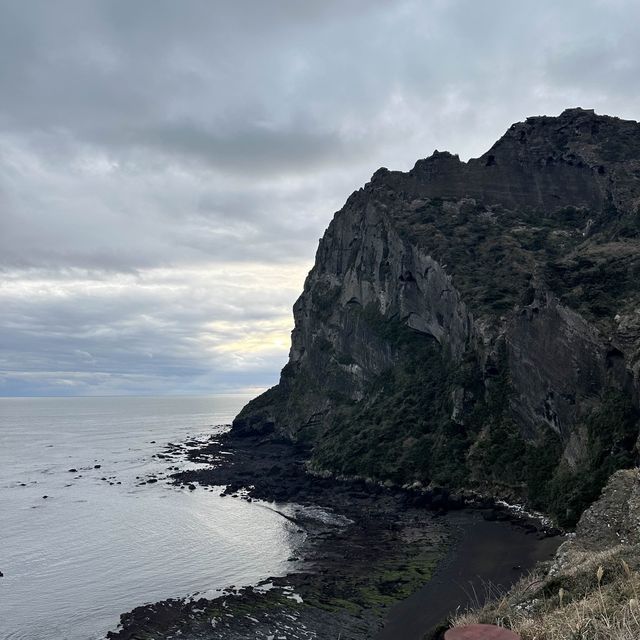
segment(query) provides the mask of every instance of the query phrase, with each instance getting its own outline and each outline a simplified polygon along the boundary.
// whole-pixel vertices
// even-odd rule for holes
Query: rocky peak
[[[640,125],[636,122],[598,115],[592,110],[574,108],[565,110],[559,117],[540,116],[527,118],[525,122],[512,125],[506,133],[479,161],[491,155],[495,157],[517,158],[528,164],[551,166],[560,162],[580,168],[584,165],[597,168],[604,162],[618,164],[632,158],[637,160],[637,154],[640,142]]]
[[[576,108],[566,110],[559,117],[537,116],[513,125],[483,156],[464,162],[449,152],[436,151],[430,156],[417,162],[409,173],[379,169],[367,186],[372,189],[390,189],[407,192],[417,197],[454,199],[471,198],[510,208],[551,210],[571,205],[600,211],[608,202],[618,208],[631,210],[640,203],[640,192],[637,185],[638,161],[640,154],[640,125],[636,122],[598,115],[592,110]]]

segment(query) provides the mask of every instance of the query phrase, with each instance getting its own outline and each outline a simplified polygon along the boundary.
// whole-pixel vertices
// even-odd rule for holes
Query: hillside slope
[[[248,404],[234,422],[235,433],[272,432],[313,444],[312,468],[397,482],[470,488],[521,499],[556,516],[562,524],[571,525],[596,496],[613,470],[633,465],[637,454],[640,352],[640,124],[572,108],[555,117],[534,117],[513,125],[487,153],[466,163],[450,153],[435,152],[406,173],[381,169],[338,210],[320,242],[314,266],[295,305],[291,352],[278,385]]]

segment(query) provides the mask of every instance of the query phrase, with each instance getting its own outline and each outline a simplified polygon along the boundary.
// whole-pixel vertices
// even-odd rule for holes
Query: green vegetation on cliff
[[[572,469],[565,461],[560,464],[549,482],[538,490],[531,492],[534,504],[553,513],[562,525],[573,526],[581,514],[599,495],[610,476],[617,470],[630,468],[635,465],[635,447],[638,436],[638,412],[634,408],[628,396],[616,389],[607,389],[601,403],[584,421],[588,433],[586,456]]]
[[[453,490],[470,489],[523,501],[553,516],[563,525],[572,527],[614,470],[632,466],[637,458],[640,364],[640,124],[572,108],[557,117],[535,117],[516,124],[482,157],[463,162],[453,154],[436,152],[408,172],[377,170],[368,184],[350,196],[321,239],[314,266],[295,305],[291,355],[277,387],[247,406],[234,423],[238,430],[269,431],[310,444],[314,469],[402,484],[440,485]]]
[[[509,210],[499,206],[489,206],[471,199],[457,203],[434,197],[409,211],[399,210],[397,220],[398,228],[406,239],[418,243],[448,267],[456,287],[463,295],[466,303],[479,315],[505,313],[518,304],[531,303],[533,275],[555,293],[570,307],[578,310],[594,321],[600,322],[612,319],[621,306],[638,297],[637,285],[640,274],[640,258],[635,240],[638,233],[631,234],[630,225],[640,225],[640,214],[624,218],[615,211],[603,217],[587,209],[567,206],[551,211]]]
[[[412,330],[395,319],[384,319],[372,306],[360,312],[371,327],[397,350],[396,364],[370,384],[363,400],[337,402],[329,427],[314,434],[313,468],[350,476],[361,476],[402,485],[417,482],[457,489],[472,488],[517,499],[527,499],[531,506],[551,514],[563,526],[573,526],[584,509],[597,497],[613,471],[633,466],[635,441],[638,435],[638,413],[624,393],[614,389],[607,390],[598,406],[583,422],[588,433],[587,456],[573,468],[562,458],[563,444],[558,434],[548,427],[541,427],[536,438],[525,439],[511,416],[509,408],[511,390],[504,348],[500,353],[492,376],[482,385],[474,354],[470,350],[460,364],[453,365],[450,357],[433,338]],[[464,404],[457,419],[452,419],[455,389],[464,390]]]
[[[448,370],[439,345],[430,337],[412,331],[397,321],[386,321],[371,307],[362,312],[368,323],[391,343],[398,352],[398,364],[370,384],[363,401],[340,404],[336,409],[330,426],[319,435],[314,451],[314,464],[321,468],[327,468],[341,474],[366,476],[382,480],[389,479],[400,484],[427,477],[432,478],[441,483],[458,483],[460,472],[456,460],[450,459],[456,449],[455,443],[460,442],[459,451],[463,453],[466,440],[464,434],[447,419],[451,409],[447,390]]]

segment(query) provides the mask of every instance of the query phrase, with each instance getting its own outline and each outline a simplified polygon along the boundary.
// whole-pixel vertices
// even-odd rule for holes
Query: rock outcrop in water
[[[640,373],[640,124],[572,108],[555,117],[534,117],[513,125],[485,155],[465,163],[449,153],[436,152],[406,173],[379,169],[368,184],[350,196],[321,239],[314,266],[295,305],[291,352],[278,385],[248,404],[234,422],[235,433],[277,433],[313,445],[312,469],[397,483],[469,488],[527,500],[534,506],[554,514],[563,524],[573,524],[615,469],[631,466],[636,458]]]

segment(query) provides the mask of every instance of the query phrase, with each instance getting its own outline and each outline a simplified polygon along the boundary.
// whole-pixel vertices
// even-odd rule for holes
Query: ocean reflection
[[[216,396],[207,398],[100,398],[0,399],[0,571],[0,637],[25,640],[55,639],[82,640],[102,638],[107,630],[115,628],[119,614],[141,604],[171,597],[214,594],[226,586],[250,584],[291,569],[287,561],[304,537],[293,524],[273,510],[256,503],[219,497],[218,492],[199,487],[195,492],[170,486],[163,479],[170,466],[185,464],[155,457],[167,443],[201,438],[212,432],[214,425],[228,423],[249,398],[241,396]],[[160,480],[154,484],[140,484],[153,473]]]

